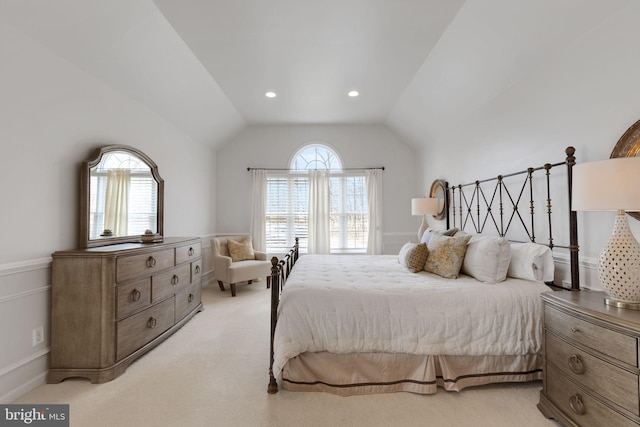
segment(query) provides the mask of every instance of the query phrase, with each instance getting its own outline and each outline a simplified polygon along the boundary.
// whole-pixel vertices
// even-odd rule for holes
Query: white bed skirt
[[[467,387],[493,383],[534,381],[542,379],[542,358],[541,354],[486,356],[435,356],[389,353],[367,353],[335,354],[327,352],[305,352],[287,361],[283,369],[281,384],[284,389],[295,391],[321,391],[343,396],[396,392],[409,392],[421,394],[434,394],[439,386],[448,391],[459,391]]]

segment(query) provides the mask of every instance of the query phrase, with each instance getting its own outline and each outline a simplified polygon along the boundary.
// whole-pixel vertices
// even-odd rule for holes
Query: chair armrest
[[[226,271],[228,268],[232,263],[232,258],[228,256],[218,255],[214,255],[213,257],[214,271],[216,270],[221,271]]]
[[[265,252],[257,251],[254,250],[255,259],[258,260],[266,261],[267,259],[267,255]]]

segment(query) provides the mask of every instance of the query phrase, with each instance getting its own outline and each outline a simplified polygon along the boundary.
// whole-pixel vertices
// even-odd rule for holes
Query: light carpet
[[[362,396],[340,397],[325,393],[290,392],[282,389],[275,395],[267,394],[269,350],[270,293],[261,281],[247,286],[238,286],[236,298],[212,285],[204,287],[202,295],[205,309],[163,343],[131,365],[121,377],[104,384],[94,384],[82,379],[68,379],[59,384],[44,384],[13,403],[46,404],[70,404],[70,424],[75,427],[214,426],[470,426],[476,427],[517,426],[559,426],[556,422],[547,419],[536,409],[541,382],[521,384],[500,384],[466,389],[461,392],[446,392],[441,389],[435,395],[420,395],[401,393]]]

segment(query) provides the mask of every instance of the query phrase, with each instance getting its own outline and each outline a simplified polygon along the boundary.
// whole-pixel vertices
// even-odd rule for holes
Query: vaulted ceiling
[[[534,71],[541,62],[563,50],[633,0],[327,0],[320,2],[293,0],[38,0],[0,0],[0,23],[16,28],[72,63],[178,126],[197,140],[217,148],[247,124],[354,123],[385,123],[411,143],[424,144]],[[346,95],[351,89],[361,92],[355,99]],[[275,91],[276,98],[265,98],[266,91]]]

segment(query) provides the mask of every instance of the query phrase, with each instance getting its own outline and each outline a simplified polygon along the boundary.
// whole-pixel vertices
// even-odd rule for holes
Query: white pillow
[[[493,236],[487,236],[473,235],[469,242],[461,271],[466,274],[475,278],[480,281],[488,283],[497,283],[505,280],[510,263],[511,257],[511,247],[509,243],[505,238]]]
[[[511,243],[511,260],[507,275],[510,277],[536,281],[551,282],[554,280],[554,264],[552,252],[548,246],[534,243]]]

